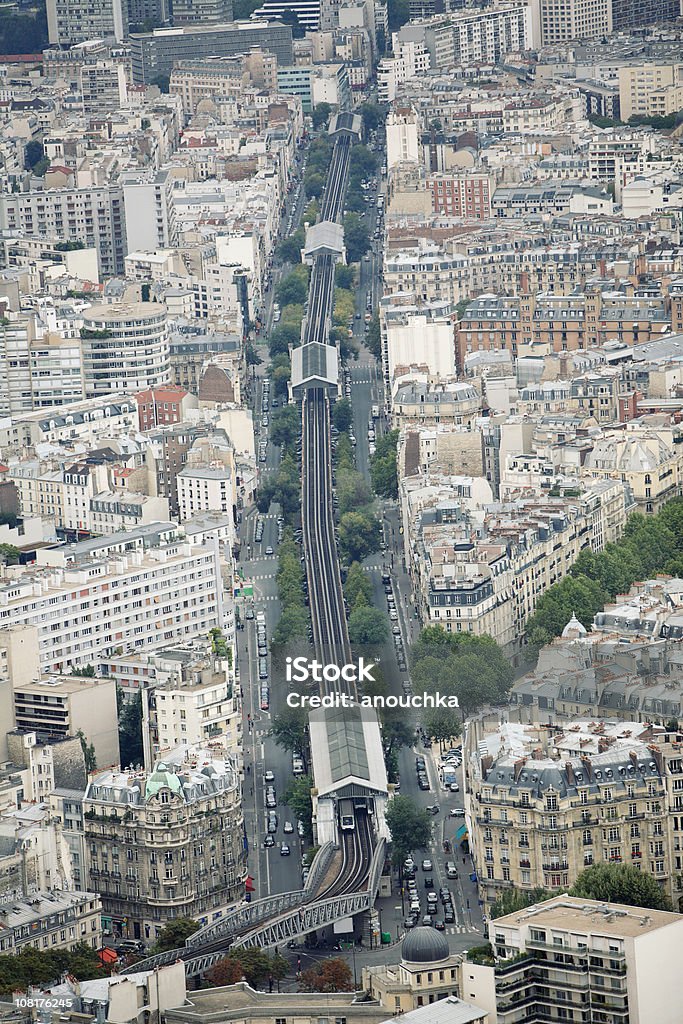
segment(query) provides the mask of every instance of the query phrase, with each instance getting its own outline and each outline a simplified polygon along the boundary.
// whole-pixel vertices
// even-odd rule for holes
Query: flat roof
[[[497,928],[530,925],[560,929],[567,931],[626,938],[632,938],[677,923],[683,926],[683,916],[675,913],[561,895],[546,901],[496,919],[493,925]]]
[[[337,791],[345,785],[356,784],[381,793],[387,793],[387,779],[378,720],[374,710],[356,705],[349,707],[315,710],[310,716],[311,747],[313,752],[313,770],[319,795],[323,796]]]

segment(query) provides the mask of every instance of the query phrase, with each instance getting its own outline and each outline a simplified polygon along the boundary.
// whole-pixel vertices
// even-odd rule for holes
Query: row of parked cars
[[[426,767],[426,762],[424,757],[420,755],[416,755],[415,760],[415,765],[418,784],[420,789],[426,791],[430,791],[430,785]]]
[[[424,873],[423,885],[426,890],[426,908],[423,908],[416,878],[417,865],[410,856],[404,863],[403,872],[410,901],[409,912],[404,921],[405,928],[411,928],[420,923],[425,926],[433,926],[442,931],[446,924],[451,924],[455,922],[455,917],[452,894],[448,888],[441,888],[438,895],[434,888],[434,883],[432,873],[433,867],[431,859],[425,858],[422,862],[422,869]],[[442,907],[443,917],[438,916],[440,902]]]
[[[407,667],[404,645],[398,620],[398,616],[391,578],[391,576],[388,572],[384,572],[381,577],[387,602],[387,607],[392,626],[392,633],[395,647],[398,666],[401,671],[405,671]]]

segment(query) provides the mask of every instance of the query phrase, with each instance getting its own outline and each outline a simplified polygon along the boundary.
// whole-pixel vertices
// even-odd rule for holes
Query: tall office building
[[[614,31],[643,26],[664,21],[673,21],[681,15],[681,7],[680,0],[612,0],[612,19]]]
[[[290,27],[278,22],[256,21],[241,21],[222,24],[187,26],[144,33],[132,33],[130,39],[133,80],[135,84],[148,84],[160,75],[170,75],[174,66],[182,61],[224,56],[247,52],[257,46],[276,55],[279,64],[289,66],[293,64],[292,31]]]
[[[128,34],[128,0],[47,0],[48,39],[51,44],[58,46],[67,46],[94,39],[112,39],[118,42],[124,41]]]
[[[232,21],[233,13],[233,5],[232,0],[173,0],[173,22],[175,26],[191,24],[219,24]]]
[[[255,12],[255,16],[267,19],[281,18],[295,14],[299,25],[307,31],[316,31],[320,28],[321,16],[321,7],[320,0],[265,0],[262,6]]]
[[[613,27],[613,0],[591,0],[590,4],[582,0],[531,0],[531,8],[536,38],[540,40],[540,45],[550,45],[580,39],[601,38],[611,32]]]

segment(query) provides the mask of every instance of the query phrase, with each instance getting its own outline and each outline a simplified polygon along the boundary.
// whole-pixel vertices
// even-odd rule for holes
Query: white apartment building
[[[120,43],[126,39],[128,34],[128,5],[126,0],[47,0],[48,41],[53,45],[66,47],[81,42],[104,39]]]
[[[17,232],[30,236],[57,237],[67,241],[79,241],[97,249],[100,276],[111,276],[123,272],[125,255],[127,250],[123,193],[119,185],[105,186],[91,185],[81,188],[42,190],[30,192],[0,194],[0,229]]]
[[[75,949],[81,942],[95,949],[100,949],[102,941],[102,904],[98,892],[79,892],[54,891],[35,893],[29,898],[3,905],[0,909],[0,923],[2,927],[0,942],[0,954],[15,954],[29,947],[42,951],[60,949]]]
[[[533,13],[534,26],[539,45],[547,46],[572,40],[601,38],[612,33],[612,0],[594,0],[590,3],[586,3],[581,0],[532,0],[530,7]]]
[[[129,251],[163,248],[171,247],[177,243],[177,232],[173,204],[171,200],[172,188],[172,177],[169,170],[159,170],[152,177],[134,172],[125,172],[120,178],[124,201],[126,238]]]
[[[446,316],[430,318],[421,313],[409,313],[391,318],[387,313],[386,328],[386,349],[389,380],[393,380],[400,371],[412,366],[425,367],[430,375],[442,377],[454,377],[457,371],[455,352],[454,327],[452,320]]]
[[[412,29],[410,25],[406,25],[397,33],[393,33],[392,52],[393,56],[379,61],[377,72],[378,98],[380,102],[390,103],[395,99],[399,85],[430,70],[431,60],[421,29]]]
[[[91,497],[89,503],[88,529],[93,534],[106,535],[170,519],[168,498],[138,493],[127,490],[109,490],[98,492]]]
[[[179,517],[181,522],[201,512],[218,512],[232,513],[234,498],[234,479],[228,467],[219,464],[187,466],[177,474]]]
[[[228,626],[228,596],[224,590],[218,540],[208,536],[201,544],[189,541],[175,523],[159,523],[128,532],[39,552],[37,564],[25,569],[7,569],[0,583],[0,627],[28,623],[38,628],[41,669],[47,672],[68,672],[73,666],[98,665],[112,652],[154,646],[207,633],[211,628]]]
[[[82,335],[83,361],[86,390],[91,398],[117,391],[133,393],[168,383],[170,379],[170,347],[165,307],[155,303],[127,303],[91,307],[84,312]]]
[[[411,162],[418,163],[420,159],[419,134],[419,126],[417,112],[411,108],[399,108],[395,107],[390,110],[386,120],[387,164],[388,171],[397,164],[404,162]]]

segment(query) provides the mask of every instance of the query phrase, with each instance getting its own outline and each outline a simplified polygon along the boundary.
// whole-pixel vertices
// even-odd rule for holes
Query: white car
[[[264,775],[264,781],[267,783],[273,783],[275,779],[274,772],[271,770],[267,770]]]
[[[290,821],[285,821],[283,825],[283,832],[286,834],[292,834],[294,831],[294,827]]]
[[[433,867],[431,859],[425,858],[422,862],[421,866],[423,871],[427,872],[428,871],[432,871]]]
[[[396,609],[395,608],[391,608],[389,612],[389,616],[392,621],[397,621],[398,619],[398,613]]]

